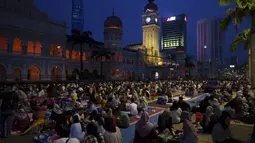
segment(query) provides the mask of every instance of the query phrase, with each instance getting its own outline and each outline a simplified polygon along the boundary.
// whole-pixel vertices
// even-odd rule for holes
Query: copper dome
[[[120,18],[116,16],[113,15],[109,17],[108,16],[104,23],[104,27],[107,28],[122,28],[122,22]]]
[[[144,8],[144,12],[157,12],[158,11],[158,7],[153,1],[155,0],[149,0],[149,2]]]

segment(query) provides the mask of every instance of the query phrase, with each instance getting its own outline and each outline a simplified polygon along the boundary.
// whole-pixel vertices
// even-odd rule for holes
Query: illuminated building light
[[[62,46],[57,46],[57,49],[60,49],[61,47]]]
[[[176,20],[176,17],[174,16],[169,18],[168,17],[167,22]]]
[[[184,20],[187,22],[187,17],[185,16]]]

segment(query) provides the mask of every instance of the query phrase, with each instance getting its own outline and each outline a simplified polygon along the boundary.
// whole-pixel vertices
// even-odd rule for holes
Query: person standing
[[[19,97],[17,93],[18,92],[4,92],[6,93],[2,93],[2,103],[1,107],[0,122],[0,137],[7,137],[11,134],[12,128],[13,123],[14,115],[18,107]],[[7,127],[5,127],[5,122],[7,122]]]

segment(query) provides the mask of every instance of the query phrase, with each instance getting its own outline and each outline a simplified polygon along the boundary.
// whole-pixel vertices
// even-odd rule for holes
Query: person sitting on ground
[[[131,98],[131,103],[129,107],[130,107],[130,114],[131,116],[135,116],[139,114],[138,113],[137,105],[134,100],[135,99]]]
[[[127,111],[126,103],[124,99],[125,98],[121,98],[120,102],[122,102],[118,105],[118,109],[122,111]]]
[[[61,138],[56,140],[52,143],[80,143],[80,141],[76,138]]]
[[[147,104],[145,97],[140,97],[139,99],[138,112],[140,113],[142,111],[146,111],[148,106],[148,102]]]
[[[183,135],[180,140],[180,143],[198,143],[198,137],[197,137],[195,128],[193,124],[192,123],[191,118],[191,114],[189,112],[185,111],[183,111],[181,115],[181,119],[183,122]]]
[[[202,122],[202,124],[201,124],[205,132],[210,133],[211,133],[213,128],[216,123],[217,125],[218,119],[215,115],[214,116],[213,109],[211,106],[208,106],[206,110],[206,114],[205,112]]]
[[[104,138],[102,134],[98,132],[96,123],[94,122],[92,122],[88,124],[86,128],[87,129],[86,132],[87,130],[86,135],[84,141],[84,143],[105,143],[105,142]]]
[[[79,139],[80,142],[83,142],[84,140],[84,128],[81,123],[80,124],[79,118],[76,114],[73,118],[73,124],[71,125],[69,137],[71,138],[75,138]]]
[[[217,124],[213,127],[212,134],[212,139],[214,143],[220,143],[228,139],[231,139],[232,137],[231,132],[229,126],[231,117],[229,113],[225,111],[223,111],[221,115]]]
[[[172,118],[170,114],[170,113],[169,109],[165,109],[163,113],[159,115],[158,120],[158,128],[159,132],[163,132],[165,129],[169,129],[169,131],[173,134]]]
[[[180,123],[181,119],[181,117],[180,119],[182,111],[181,108],[178,107],[177,101],[174,101],[171,107],[170,108],[170,115],[172,119],[172,123],[175,124]]]
[[[130,121],[130,119],[127,113],[123,111],[121,111],[121,110],[117,108],[115,111],[115,116],[117,116],[118,117],[117,122],[117,126],[120,128],[124,128],[124,129],[129,127]]]
[[[149,116],[147,112],[142,112],[140,120],[136,123],[135,128],[135,132],[134,143],[148,143],[152,142],[152,140],[157,138],[158,136],[158,134],[153,124],[149,122]]]
[[[105,143],[122,143],[122,135],[119,128],[118,127],[114,125],[114,122],[112,118],[108,117],[106,117],[104,121],[105,121],[104,127],[105,131],[104,136],[103,134],[105,141]]]
[[[180,95],[179,100],[177,103],[178,107],[181,108],[182,111],[191,111],[191,109],[190,105],[186,102],[184,100],[182,96],[181,97]]]
[[[215,98],[210,102],[212,109],[213,107],[213,112],[216,117],[219,118],[221,114],[220,104],[216,98]]]
[[[92,113],[90,112],[94,111],[98,112],[96,105],[91,101],[89,101],[88,104],[88,113]]]

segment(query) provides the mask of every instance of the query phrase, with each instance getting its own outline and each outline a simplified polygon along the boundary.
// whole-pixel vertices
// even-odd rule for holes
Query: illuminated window
[[[4,37],[0,37],[0,51],[7,51],[8,48],[7,43],[7,39]]]
[[[12,49],[13,49],[13,53],[16,54],[21,54],[22,52],[22,41],[18,38],[17,37],[14,41]]]

